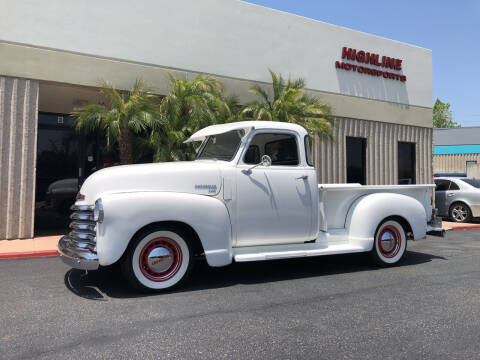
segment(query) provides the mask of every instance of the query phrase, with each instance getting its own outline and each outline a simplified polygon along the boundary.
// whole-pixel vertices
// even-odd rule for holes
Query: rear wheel
[[[472,218],[472,214],[470,209],[467,205],[463,203],[458,202],[453,204],[452,204],[449,211],[450,218],[455,222],[461,223],[470,222]]]
[[[171,289],[178,286],[186,280],[192,270],[193,262],[193,254],[185,234],[177,229],[165,228],[158,228],[140,232],[133,239],[122,260],[122,272],[131,285],[140,290],[164,290]]]
[[[374,261],[381,266],[390,266],[395,264],[402,259],[406,251],[407,241],[406,232],[403,226],[395,220],[390,219],[381,223],[377,229],[374,240],[374,245],[371,254]]]

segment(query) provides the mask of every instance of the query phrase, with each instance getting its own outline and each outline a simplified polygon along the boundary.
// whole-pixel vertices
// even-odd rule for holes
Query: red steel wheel
[[[382,228],[382,231],[378,234],[377,239],[378,244],[377,245],[379,250],[384,257],[388,258],[392,258],[397,255],[401,247],[402,239],[399,230],[393,226],[389,225]]]
[[[159,282],[168,280],[176,274],[180,268],[182,263],[182,251],[180,246],[173,239],[166,237],[159,237],[151,240],[145,245],[141,252],[139,259],[139,265],[143,275],[153,281]]]

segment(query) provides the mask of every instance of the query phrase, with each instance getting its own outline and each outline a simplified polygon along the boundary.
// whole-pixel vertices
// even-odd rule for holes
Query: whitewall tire
[[[375,234],[373,248],[371,254],[376,263],[381,266],[390,266],[395,264],[400,261],[406,252],[407,240],[406,231],[400,223],[394,220],[386,220],[379,226]]]
[[[181,231],[173,229],[151,229],[148,231],[142,231],[134,237],[125,254],[122,263],[122,269],[126,278],[135,288],[143,290],[164,290],[171,289],[181,284],[187,278],[191,271],[193,264],[193,254],[186,238]]]

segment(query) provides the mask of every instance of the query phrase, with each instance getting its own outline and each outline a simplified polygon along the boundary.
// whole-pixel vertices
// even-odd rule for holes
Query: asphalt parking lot
[[[408,244],[409,254],[399,266],[387,269],[375,268],[365,255],[336,256],[257,263],[244,263],[216,269],[199,264],[190,282],[180,290],[171,293],[148,295],[135,293],[124,284],[115,268],[84,274],[80,271],[70,269],[56,258],[11,260],[0,260],[0,321],[0,357],[4,359],[35,358],[81,359],[100,358],[128,359],[138,357],[149,359],[168,358],[190,358],[217,359],[222,358],[301,359],[426,359],[479,359],[480,349],[480,230],[449,231],[446,238],[432,237]]]

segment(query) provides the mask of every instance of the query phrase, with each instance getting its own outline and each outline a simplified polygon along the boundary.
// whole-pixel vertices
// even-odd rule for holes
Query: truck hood
[[[109,193],[134,192],[147,191],[156,191],[192,193],[204,195],[214,196],[219,193],[221,186],[221,165],[215,161],[192,161],[190,162],[178,162],[145,164],[116,166],[100,170],[88,177],[80,189],[80,193],[84,195],[85,199],[81,201],[77,201],[77,204],[86,204],[91,205],[104,194]]]

